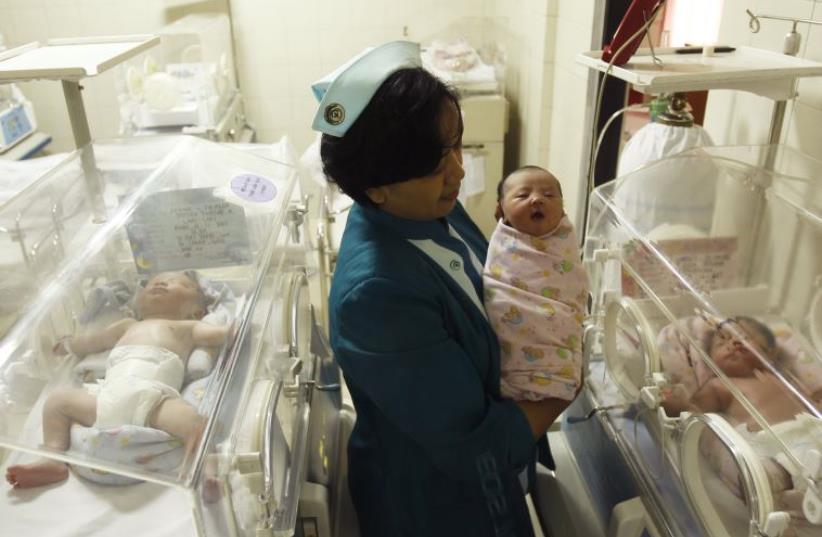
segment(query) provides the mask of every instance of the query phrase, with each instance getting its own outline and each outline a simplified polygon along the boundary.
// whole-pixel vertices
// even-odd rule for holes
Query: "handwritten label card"
[[[243,208],[214,197],[211,188],[190,189],[155,193],[147,197],[137,208],[126,226],[127,232],[138,270],[145,273],[153,273],[165,271],[249,264],[252,260],[245,215]]]
[[[655,242],[662,253],[676,268],[681,275],[696,288],[705,291],[734,287],[738,284],[737,237],[711,237],[701,238],[662,240]],[[662,296],[676,295],[682,284],[655,254],[638,241],[633,241],[625,245],[623,259],[656,294]],[[645,293],[635,280],[623,270],[622,281],[623,294],[632,297],[646,297]]]

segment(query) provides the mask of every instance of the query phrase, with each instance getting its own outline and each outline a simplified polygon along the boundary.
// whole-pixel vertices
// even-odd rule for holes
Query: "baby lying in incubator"
[[[207,299],[195,279],[187,273],[169,272],[156,275],[137,296],[136,305],[140,320],[126,319],[113,323],[99,333],[79,335],[54,347],[57,353],[71,352],[80,357],[110,349],[107,361],[105,379],[97,397],[81,389],[58,390],[48,396],[43,409],[43,434],[45,447],[58,451],[69,449],[71,424],[108,429],[124,425],[146,426],[162,430],[182,440],[188,454],[195,448],[206,421],[180,394],[187,359],[195,347],[217,348],[225,342],[229,330],[228,326],[214,326],[198,320],[206,313]],[[36,487],[64,480],[69,474],[65,463],[48,459],[42,459],[31,464],[17,465],[7,468],[6,480],[16,488]]]
[[[753,318],[741,316],[725,320],[706,332],[702,342],[708,355],[795,454],[801,457],[812,448],[822,451],[822,421],[809,415],[797,400],[760,360],[774,361],[777,347],[774,335],[768,327]],[[691,356],[687,344],[682,342],[675,331],[665,329],[660,335],[660,348],[663,367],[676,384],[674,389],[665,391],[662,405],[669,416],[678,416],[682,411],[722,413],[760,456],[769,479],[772,491],[776,493],[804,489],[804,481],[771,435],[764,431],[721,379],[712,374],[701,360]],[[738,495],[737,472],[727,450],[719,445],[702,446],[718,458],[712,462]],[[684,357],[690,362],[694,383],[680,375],[681,370],[673,362]],[[822,393],[818,390],[810,396],[819,406]],[[685,321],[685,325],[704,322],[697,317]],[[782,500],[793,503],[788,496]]]
[[[769,423],[777,423],[793,419],[796,414],[802,412],[802,408],[776,377],[766,370],[760,359],[773,360],[776,350],[775,338],[769,328],[755,319],[747,317],[737,317],[723,321],[709,337],[706,350],[714,362]],[[758,425],[743,406],[731,393],[727,385],[716,376],[705,381],[687,398],[677,391],[668,394],[662,405],[669,415],[677,415],[683,410],[722,413],[734,423],[746,423],[750,429],[759,429]],[[696,375],[708,367],[699,362]]]

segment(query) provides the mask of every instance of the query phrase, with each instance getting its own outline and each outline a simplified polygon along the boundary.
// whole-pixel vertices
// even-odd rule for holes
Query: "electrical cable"
[[[593,189],[594,177],[595,171],[594,166],[596,158],[596,152],[599,148],[596,142],[598,138],[597,133],[599,116],[601,111],[601,101],[605,83],[612,69],[616,59],[624,49],[630,45],[633,41],[647,30],[655,20],[666,0],[660,0],[653,9],[643,26],[621,45],[614,54],[603,74],[596,96],[596,101],[592,125],[592,136],[591,143],[589,147],[589,168],[587,172],[587,178],[584,205],[583,224],[583,228],[580,233],[580,240],[583,245],[587,231],[585,223],[587,221],[589,208],[588,209],[590,194]]]

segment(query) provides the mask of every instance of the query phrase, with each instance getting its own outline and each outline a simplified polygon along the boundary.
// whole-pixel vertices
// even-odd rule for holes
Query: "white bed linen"
[[[177,489],[149,483],[123,486],[99,485],[78,477],[71,473],[67,481],[45,487],[21,490],[7,489],[0,499],[0,515],[3,536],[72,537],[88,536],[101,537],[139,536],[144,537],[185,537],[195,535],[191,506],[184,493]],[[8,462],[16,464],[18,457],[11,456]]]
[[[50,156],[20,161],[11,161],[0,159],[0,204],[9,199],[29,185],[47,171],[63,160],[69,153],[59,153]]]
[[[71,471],[66,481],[43,487],[28,489],[13,489],[4,482],[6,489],[0,497],[0,517],[2,529],[0,535],[20,537],[30,536],[43,537],[121,537],[125,536],[154,537],[186,537],[195,535],[191,505],[186,493],[176,488],[150,483],[121,486],[99,485],[78,477]],[[28,445],[40,445],[42,441],[42,405],[50,389],[45,389],[29,415],[22,433]],[[7,466],[35,461],[35,456],[20,452],[12,452],[0,468],[4,476]]]

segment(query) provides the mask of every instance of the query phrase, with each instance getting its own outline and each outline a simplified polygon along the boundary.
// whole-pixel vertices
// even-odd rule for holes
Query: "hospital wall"
[[[756,47],[777,52],[782,51],[784,37],[792,27],[789,22],[762,19],[760,32],[755,34],[748,29],[748,17],[744,9],[749,9],[756,14],[766,14],[817,20],[822,21],[822,1],[802,0],[725,0],[721,27],[718,42]],[[771,116],[772,101],[749,93],[713,90],[709,93],[705,126],[717,144],[763,144],[767,142]],[[799,97],[788,104],[782,132],[782,142],[822,160],[822,78],[808,78],[800,81],[797,88]],[[798,56],[822,63],[822,27],[800,24],[797,29],[802,35],[802,43]]]
[[[348,0],[337,2],[270,0],[232,0],[231,5],[240,82],[246,101],[248,113],[262,141],[272,141],[287,133],[298,148],[307,147],[315,136],[309,127],[317,105],[308,89],[310,84],[367,46],[393,39],[410,39],[426,45],[434,39],[446,39],[464,36],[477,48],[493,42],[505,50],[507,65],[503,90],[511,103],[511,120],[508,143],[507,166],[515,166],[520,162],[545,162],[548,147],[551,71],[553,60],[551,28],[555,25],[556,0],[459,0],[450,2],[393,0]]]
[[[485,2],[462,0],[452,2],[388,0],[349,0],[334,2],[311,0],[296,2],[285,0],[230,0],[235,40],[235,51],[241,89],[244,95],[248,116],[256,130],[260,141],[269,142],[287,134],[298,149],[305,149],[315,137],[310,127],[317,105],[309,89],[310,84],[365,48],[390,40],[405,39],[424,41],[428,36],[436,35],[461,19],[480,19],[483,15]]]
[[[601,0],[580,2],[573,0],[464,0],[452,2],[388,0],[348,0],[344,2],[318,4],[316,0],[298,3],[281,0],[231,0],[240,84],[247,103],[247,110],[261,141],[272,141],[287,133],[297,148],[305,148],[315,136],[308,128],[317,106],[307,89],[309,84],[364,47],[384,40],[405,38],[428,44],[432,39],[465,36],[475,47],[494,43],[506,52],[506,67],[503,88],[510,105],[509,130],[506,139],[506,170],[528,163],[549,167],[557,172],[566,193],[566,209],[571,216],[578,214],[581,185],[581,159],[585,130],[585,97],[587,89],[587,71],[575,64],[575,55],[590,48],[593,8]]]
[[[166,10],[173,7],[173,0],[0,0],[0,31],[4,36],[6,46],[12,47],[53,38],[149,33],[166,24]],[[34,104],[39,129],[53,137],[53,142],[48,148],[49,152],[67,151],[74,148],[69,121],[61,85],[54,81],[36,81],[20,84],[21,90]],[[115,69],[96,77],[83,80],[84,100],[92,136],[97,139],[110,138],[117,135],[119,128],[119,107],[115,85]]]
[[[249,120],[257,130],[258,142],[272,142],[287,134],[300,152],[309,145],[314,136],[309,127],[316,105],[308,89],[309,84],[366,46],[386,40],[405,38],[427,43],[436,38],[464,35],[474,44],[496,43],[506,54],[504,92],[511,104],[506,159],[507,170],[527,162],[552,168],[563,183],[568,214],[578,215],[585,117],[586,70],[574,63],[577,52],[589,49],[594,3],[569,0],[463,0],[451,2],[388,0],[348,0],[340,2],[269,0],[233,0],[222,3],[232,16],[238,74]],[[0,0],[0,29],[10,47],[48,38],[151,32],[171,21],[171,16],[184,13],[186,1],[161,0]],[[71,133],[60,86],[53,82],[32,82],[21,85],[27,96],[34,102],[42,130],[54,136],[51,152],[72,149]],[[92,135],[99,139],[117,136],[120,121],[114,70],[83,82]]]
[[[576,55],[592,48],[594,20],[595,13],[605,0],[588,1],[556,0],[556,24],[554,32],[554,64],[549,116],[552,120],[545,126],[549,133],[548,143],[544,153],[545,162],[560,181],[563,187],[565,210],[579,230],[582,222],[585,182],[584,174],[586,167],[583,163],[587,154],[586,135],[590,127],[588,115],[589,81],[590,73],[588,69],[576,63]]]
[[[573,63],[576,52],[589,49],[592,2],[576,2],[572,0],[464,0],[452,2],[388,0],[348,0],[340,2],[269,0],[232,0],[227,3],[232,16],[238,74],[248,116],[261,142],[272,142],[287,134],[298,151],[308,147],[314,136],[309,127],[316,105],[307,88],[309,84],[366,46],[386,40],[407,38],[429,44],[432,39],[464,35],[476,46],[495,42],[506,54],[504,92],[511,105],[506,158],[507,170],[526,162],[556,169],[565,187],[569,214],[575,214],[574,181],[578,181],[584,110],[585,72]],[[0,29],[10,47],[46,38],[151,32],[169,22],[169,5],[184,3],[170,0],[149,0],[141,3],[125,0],[0,0]],[[33,82],[21,86],[35,105],[42,131],[53,135],[52,152],[72,148],[71,132],[59,83]],[[116,137],[119,124],[115,71],[84,81],[87,111],[94,138]],[[557,102],[563,113],[560,121],[550,121]]]

